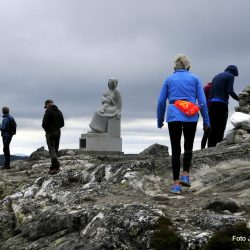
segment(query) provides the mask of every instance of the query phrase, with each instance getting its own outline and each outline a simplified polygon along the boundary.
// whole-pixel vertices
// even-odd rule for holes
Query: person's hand
[[[164,123],[162,122],[158,122],[158,128],[162,129],[161,128],[164,126]]]
[[[206,131],[210,129],[211,128],[205,125],[203,125],[203,130]]]

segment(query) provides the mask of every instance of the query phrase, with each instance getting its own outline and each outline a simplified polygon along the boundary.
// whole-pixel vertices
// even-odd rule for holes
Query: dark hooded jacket
[[[215,76],[212,82],[212,88],[210,93],[210,98],[212,102],[221,102],[228,103],[229,95],[234,99],[238,101],[239,100],[238,96],[234,91],[234,86],[233,88],[234,82],[234,77],[238,75],[238,71],[237,67],[233,65],[229,65],[225,70],[225,71]]]
[[[46,109],[43,119],[42,124],[43,129],[47,132],[50,132],[58,130],[64,126],[64,118],[62,113],[58,108],[56,105],[52,105],[52,106]]]

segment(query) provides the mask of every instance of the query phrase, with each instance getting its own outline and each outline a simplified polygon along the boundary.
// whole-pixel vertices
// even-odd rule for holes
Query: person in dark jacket
[[[207,105],[205,95],[200,81],[198,77],[190,72],[190,63],[188,59],[185,55],[181,54],[176,57],[174,64],[174,68],[175,72],[166,79],[163,85],[158,99],[157,114],[157,124],[158,128],[162,128],[164,124],[164,118],[166,111],[166,101],[169,100],[169,104],[167,108],[167,114],[166,121],[168,122],[168,126],[171,144],[172,155],[173,184],[170,190],[173,193],[180,194],[181,190],[181,186],[191,186],[191,182],[189,177],[189,173],[192,162],[192,153],[197,124],[199,117],[198,112],[192,116],[188,116],[177,108],[174,103],[178,100],[184,100],[195,104],[198,102],[203,119],[203,129],[206,130],[210,127]],[[184,136],[184,146],[183,169],[180,175],[180,170],[181,142],[182,132]]]
[[[234,65],[229,65],[224,72],[220,73],[214,77],[212,83],[212,87],[210,95],[210,101],[209,110],[210,124],[211,126],[208,139],[208,147],[214,147],[218,143],[222,141],[224,137],[224,132],[226,127],[228,116],[228,104],[229,96],[238,101],[239,100],[238,96],[234,91],[234,80],[235,76],[238,76],[238,68]]]
[[[210,92],[212,87],[212,83],[210,82],[206,84],[203,89],[206,97],[207,103],[208,108],[210,104]],[[205,148],[207,143],[208,138],[210,129],[208,129],[204,131],[203,136],[201,142],[201,149]]]
[[[10,133],[9,128],[10,121],[15,119],[9,114],[9,109],[8,107],[4,107],[2,108],[3,118],[2,123],[0,127],[3,144],[3,149],[5,160],[4,167],[3,165],[2,169],[10,169],[10,148],[9,148],[11,140],[13,135]]]
[[[49,172],[49,174],[55,174],[59,172],[60,170],[60,163],[57,158],[58,154],[61,131],[60,129],[64,126],[64,118],[62,113],[58,108],[56,105],[54,105],[52,100],[47,100],[46,99],[44,108],[46,108],[42,123],[42,126],[46,133],[46,139],[51,159],[51,166]]]

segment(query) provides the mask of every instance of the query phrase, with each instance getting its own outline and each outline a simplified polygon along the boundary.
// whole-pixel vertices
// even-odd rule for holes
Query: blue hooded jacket
[[[237,67],[233,65],[229,65],[225,70],[225,71],[215,76],[212,82],[212,87],[210,96],[211,102],[217,102],[228,103],[229,95],[234,99],[238,101],[239,100],[238,96],[234,91],[234,86],[233,88],[234,82],[234,77],[238,75],[238,71]]]
[[[200,115],[197,114],[193,116],[188,116],[174,106],[174,101],[179,100],[185,100],[194,103],[198,100],[198,104],[203,118],[203,124],[208,127],[210,127],[206,98],[204,92],[203,88],[200,81],[197,76],[186,70],[182,69],[175,71],[172,75],[167,78],[164,83],[158,100],[157,113],[158,127],[160,128],[163,123],[166,110],[166,102],[168,98],[169,104],[167,110],[167,114],[166,121],[169,122],[177,121],[188,122],[197,122]]]
[[[0,125],[1,135],[3,137],[12,137],[8,132],[8,127],[10,120],[14,119],[13,118],[12,116],[8,114],[5,114],[1,117],[3,117],[2,124]]]

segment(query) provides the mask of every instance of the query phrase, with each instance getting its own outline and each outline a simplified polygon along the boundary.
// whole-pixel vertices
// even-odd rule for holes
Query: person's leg
[[[209,109],[210,123],[211,128],[209,133],[208,142],[208,147],[212,147],[216,146],[217,143],[222,141],[224,136],[224,133],[226,126],[228,115],[228,108],[227,104],[219,102],[213,102],[210,107]]]
[[[172,154],[172,163],[173,179],[176,183],[179,181],[180,167],[180,162],[181,148],[181,144],[182,126],[182,122],[169,122],[168,125],[169,132],[171,144]]]
[[[217,104],[216,102],[212,102],[209,108],[210,127],[210,129],[208,139],[208,147],[212,147],[216,146],[218,135],[217,136],[218,130],[218,120],[220,115],[220,111],[217,106]]]
[[[206,147],[206,146],[208,138],[209,133],[209,129],[205,131],[204,130],[203,136],[201,142],[201,149],[207,148]]]
[[[190,187],[191,185],[190,179],[189,176],[189,172],[191,165],[192,160],[192,156],[193,144],[196,130],[197,124],[197,122],[184,122],[183,125],[184,143],[184,147],[183,166],[183,170],[180,177],[180,183],[182,186],[186,186]]]
[[[59,163],[57,158],[56,149],[56,142],[55,137],[53,132],[49,132],[51,133],[46,133],[46,138],[48,147],[51,160],[51,166],[50,170],[58,169],[59,167]]]
[[[192,158],[193,145],[196,131],[197,123],[198,122],[184,122],[183,125],[184,143],[184,147],[183,166],[183,171],[189,173],[189,170],[191,166]]]
[[[226,127],[228,116],[228,105],[222,103],[220,108],[220,121],[218,125],[217,142],[217,143],[221,142],[224,138],[224,134]]]
[[[5,168],[9,168],[10,166],[10,150],[9,146],[12,138],[10,137],[5,136],[4,138],[3,136],[3,150],[5,158],[4,168],[5,166]]]
[[[61,131],[59,130],[60,131],[56,131],[55,134],[55,148],[56,154],[58,157],[59,147],[60,141]]]

